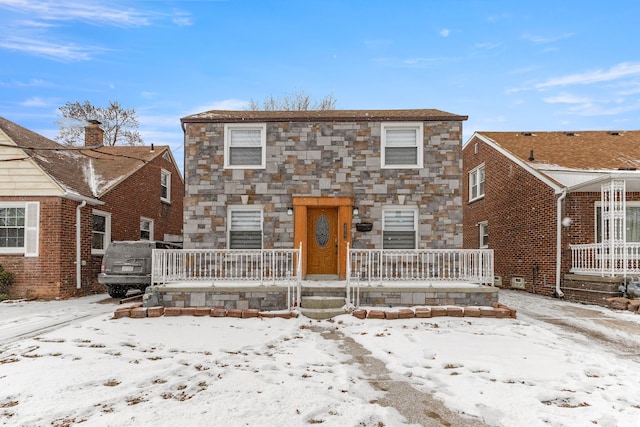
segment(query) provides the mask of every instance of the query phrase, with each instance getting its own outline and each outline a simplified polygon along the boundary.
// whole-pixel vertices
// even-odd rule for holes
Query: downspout
[[[567,190],[565,187],[557,200],[557,227],[556,258],[556,285],[555,292],[557,297],[562,298],[564,295],[560,288],[561,267],[562,257],[562,203],[567,195]]]
[[[78,290],[81,289],[81,210],[86,204],[86,200],[83,200],[76,208],[76,286]]]

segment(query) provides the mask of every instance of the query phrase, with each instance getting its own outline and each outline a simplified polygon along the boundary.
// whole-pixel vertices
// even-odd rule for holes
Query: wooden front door
[[[334,275],[338,273],[338,207],[324,207],[322,208],[309,208],[307,212],[307,274],[330,274]]]

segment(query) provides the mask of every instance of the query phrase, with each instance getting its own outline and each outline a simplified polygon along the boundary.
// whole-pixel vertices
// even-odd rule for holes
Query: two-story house
[[[462,247],[462,154],[461,149],[462,123],[467,117],[432,109],[415,110],[246,111],[209,111],[181,118],[185,139],[184,248],[241,249],[302,248],[302,277],[345,279],[347,248],[395,249],[458,248]]]

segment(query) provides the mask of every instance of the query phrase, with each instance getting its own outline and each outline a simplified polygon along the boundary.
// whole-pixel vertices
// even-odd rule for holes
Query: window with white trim
[[[39,202],[20,202],[12,203],[0,203],[0,254],[22,254],[29,257],[37,257],[39,253]]]
[[[141,217],[140,222],[140,240],[153,240],[154,232],[154,220],[152,219]]]
[[[479,248],[484,249],[488,248],[489,246],[489,229],[488,222],[484,221],[485,222],[481,222],[478,224],[479,232]]]
[[[266,166],[266,124],[224,124],[224,162],[225,168],[235,168],[264,169]]]
[[[416,208],[406,208],[402,209],[396,208],[383,209],[383,249],[416,249],[417,236],[418,212]]]
[[[161,173],[161,201],[168,203],[172,202],[171,201],[171,172],[170,172],[162,168]]]
[[[240,207],[230,207],[228,215],[228,249],[262,249],[262,243],[263,211],[261,207],[255,207],[244,206]]]
[[[483,164],[475,168],[469,172],[469,202],[479,199],[484,197],[485,193],[485,165]]]
[[[383,123],[381,126],[381,168],[423,168],[423,145],[424,135],[422,123],[410,123]]]
[[[640,242],[640,202],[632,201],[627,201],[625,213],[626,224],[625,237],[627,243],[636,243]],[[595,227],[596,243],[602,243],[602,215],[601,202],[595,202]],[[618,218],[613,220],[618,222],[615,228],[619,234],[616,236],[611,236],[617,240],[622,240],[622,218]]]
[[[110,213],[97,210],[93,210],[92,215],[92,242],[91,251],[92,255],[103,255],[111,240],[111,215]]]

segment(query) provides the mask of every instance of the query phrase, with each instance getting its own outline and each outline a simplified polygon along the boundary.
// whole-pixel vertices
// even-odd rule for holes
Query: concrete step
[[[318,309],[341,309],[345,304],[345,297],[337,297],[315,296],[303,296],[301,299],[301,308]]]
[[[346,312],[343,308],[326,308],[322,309],[314,308],[315,309],[307,308],[301,308],[301,313],[305,316],[312,319],[319,320],[323,320],[332,318],[339,315],[345,314]]]

